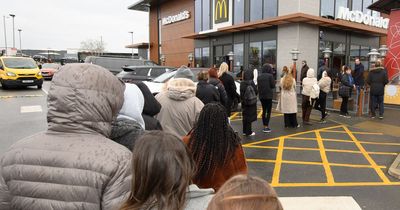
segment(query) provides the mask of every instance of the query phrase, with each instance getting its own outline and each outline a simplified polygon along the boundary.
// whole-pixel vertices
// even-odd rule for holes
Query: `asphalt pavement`
[[[300,209],[301,201],[288,197],[301,197],[303,203],[320,199],[322,203],[328,201],[320,196],[330,196],[328,200],[333,201],[340,196],[346,196],[353,199],[360,208],[370,210],[389,210],[400,209],[400,202],[398,198],[400,190],[400,181],[388,175],[387,170],[400,151],[400,107],[392,106],[386,111],[384,120],[355,117],[348,119],[339,117],[337,113],[331,113],[326,124],[318,124],[319,114],[315,109],[311,117],[313,125],[292,129],[284,128],[282,114],[276,112],[272,114],[271,125],[272,133],[262,133],[262,123],[260,118],[253,126],[256,136],[243,138],[243,143],[249,168],[249,173],[268,180],[285,202],[294,202],[294,209]],[[47,92],[51,83],[46,80],[41,91],[34,87],[0,91],[0,155],[4,153],[10,145],[22,138],[32,135],[38,132],[46,130]],[[241,134],[241,113],[233,113],[231,119],[233,127]]]

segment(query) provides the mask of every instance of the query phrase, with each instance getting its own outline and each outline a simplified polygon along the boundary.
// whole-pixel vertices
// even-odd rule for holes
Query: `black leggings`
[[[285,112],[284,117],[284,121],[285,127],[290,127],[294,128],[298,126],[297,120],[297,116],[296,113],[294,113],[286,114]]]
[[[340,114],[345,115],[349,114],[348,113],[348,101],[349,97],[342,97],[342,101],[340,110]]]
[[[321,118],[324,119],[325,119],[326,115],[326,105],[327,93],[326,93],[322,91],[320,91],[319,97],[316,101],[315,105],[315,109],[319,110],[321,113]]]
[[[263,125],[269,127],[270,117],[271,117],[272,103],[272,99],[260,99],[262,106],[262,117]]]

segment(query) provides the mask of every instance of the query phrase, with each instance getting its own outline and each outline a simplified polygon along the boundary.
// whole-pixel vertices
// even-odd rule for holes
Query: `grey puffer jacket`
[[[104,68],[90,64],[70,64],[61,68],[55,75],[48,96],[48,131],[23,139],[11,146],[1,159],[0,172],[0,209],[53,210],[109,210],[117,208],[129,194],[131,177],[130,162],[131,153],[123,146],[109,139],[112,121],[122,107],[124,91],[124,84]]]

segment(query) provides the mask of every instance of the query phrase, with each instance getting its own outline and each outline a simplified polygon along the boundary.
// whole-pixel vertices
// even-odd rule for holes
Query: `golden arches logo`
[[[229,20],[228,8],[229,9],[228,5],[227,0],[215,0],[215,23],[219,23],[226,22]]]

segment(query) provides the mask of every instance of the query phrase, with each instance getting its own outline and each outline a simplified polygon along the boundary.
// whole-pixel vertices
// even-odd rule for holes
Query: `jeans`
[[[375,116],[375,112],[379,105],[379,115],[382,116],[383,116],[384,110],[384,96],[382,95],[371,95],[371,100],[372,98],[371,103],[372,101],[371,112],[372,116]]]
[[[347,115],[348,113],[348,101],[349,97],[342,97],[342,101],[340,110],[340,114],[343,115]]]
[[[272,99],[260,99],[262,106],[262,117],[263,125],[269,127],[270,117],[271,117],[272,103]]]
[[[319,110],[321,113],[321,119],[325,119],[326,115],[326,105],[327,93],[326,93],[322,91],[320,91],[319,97],[316,102],[315,105],[315,109]]]

